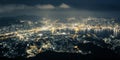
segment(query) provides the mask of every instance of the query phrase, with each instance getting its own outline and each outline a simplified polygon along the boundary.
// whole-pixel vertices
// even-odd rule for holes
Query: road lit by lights
[[[9,38],[11,38],[15,40],[26,41],[32,41],[36,42],[41,40],[44,39],[48,38],[50,36],[52,38],[56,38],[53,36],[65,36],[66,38],[70,37],[69,38],[75,39],[79,37],[79,35],[82,35],[82,34],[86,33],[86,36],[84,34],[82,37],[82,38],[87,37],[85,36],[90,37],[91,37],[91,34],[95,37],[97,38],[97,35],[95,34],[102,33],[107,30],[108,31],[112,31],[113,33],[111,34],[113,38],[119,35],[120,31],[120,27],[119,24],[113,23],[117,25],[112,25],[112,26],[108,24],[108,25],[103,24],[103,25],[101,24],[101,25],[98,23],[103,23],[104,22],[99,22],[96,24],[89,24],[89,21],[96,22],[97,20],[94,19],[93,21],[90,17],[87,19],[83,19],[83,22],[79,21],[81,22],[76,21],[78,22],[75,22],[75,19],[73,23],[69,22],[70,20],[71,22],[70,18],[66,23],[62,22],[60,22],[57,20],[54,21],[46,18],[43,18],[42,22],[41,20],[37,22],[28,21],[27,23],[29,27],[30,26],[28,29],[24,28],[25,27],[18,28],[19,26],[18,24],[18,27],[17,27],[14,25],[8,27],[12,29],[16,28],[18,29],[11,31],[6,27],[1,28],[0,31],[0,40],[5,40]],[[43,50],[48,49],[53,49],[54,51],[55,47],[54,47],[50,42],[44,43],[39,47],[35,46],[37,45],[29,46],[29,49],[26,49],[26,51],[28,55],[28,57],[31,57],[36,55],[37,54],[42,52]],[[81,52],[80,48],[77,46],[73,46],[73,48],[77,49],[77,53],[79,51]],[[33,26],[36,24],[41,24],[38,26]],[[106,42],[107,42],[107,39],[102,39]],[[90,42],[88,41],[84,41],[84,43]],[[36,53],[32,53],[33,51],[34,49]],[[22,24],[25,21],[21,21]],[[22,26],[27,26],[23,24]],[[95,33],[90,32],[92,31]],[[11,27],[14,26],[16,27]],[[60,39],[59,37],[58,39]]]

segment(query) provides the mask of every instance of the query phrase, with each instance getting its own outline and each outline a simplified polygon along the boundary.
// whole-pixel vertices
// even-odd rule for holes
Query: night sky
[[[74,8],[80,9],[95,10],[120,10],[120,0],[0,0],[0,5],[4,5],[15,4],[20,4],[24,5],[22,4],[27,5],[31,5],[31,6],[39,4],[41,5],[46,4],[51,4],[55,6],[57,6],[63,3],[67,4]]]
[[[0,39],[3,43],[0,42],[3,45],[0,45],[0,49],[3,54],[3,56],[12,56],[16,55],[20,56],[24,56],[24,52],[26,55],[27,50],[26,47],[22,47],[26,45],[31,46],[35,44],[36,46],[40,47],[39,52],[40,53],[41,53],[41,49],[47,46],[48,48],[44,51],[47,51],[47,49],[57,51],[56,47],[58,48],[58,52],[62,51],[62,48],[64,48],[63,51],[68,52],[73,46],[74,48],[80,51],[76,52],[77,53],[82,52],[83,56],[85,54],[86,56],[86,52],[84,54],[84,49],[87,51],[88,55],[92,57],[94,56],[97,57],[107,57],[105,56],[112,58],[113,56],[117,57],[116,53],[118,52],[119,57],[120,55],[120,7],[120,0],[0,0]],[[60,59],[61,55],[57,55],[53,53],[54,54],[49,55],[49,51],[46,57],[43,55],[41,55],[42,58],[46,58],[52,56],[52,58],[59,57]],[[71,55],[67,54],[69,58],[82,58],[81,54],[79,55]],[[30,53],[29,52],[30,50],[27,51],[31,56],[31,52],[35,54],[38,49],[35,52],[33,48],[33,52],[32,49]],[[18,46],[20,46],[23,50],[23,52],[22,53]],[[63,53],[63,58],[66,57]],[[7,51],[3,49],[7,49],[9,51]],[[10,41],[13,39],[15,41]],[[55,47],[50,48],[52,47],[51,46],[55,46]],[[66,21],[70,21],[71,22],[66,22]],[[80,45],[80,49],[79,50],[79,45]],[[6,39],[10,39],[9,41]],[[115,53],[114,55],[114,51],[115,49]],[[83,21],[83,23],[80,22]],[[118,35],[118,36],[115,35],[119,34]],[[25,42],[29,41],[28,42],[28,43]],[[67,46],[71,45],[70,46],[70,47]],[[92,51],[93,53],[90,52]],[[88,54],[90,53],[91,55]],[[20,43],[19,42],[20,39]]]
[[[120,14],[120,0],[0,0],[0,17],[3,16],[24,15],[42,15],[40,14],[49,15],[61,15],[59,14],[66,15],[64,14],[69,15],[75,16],[76,15],[81,15],[79,14],[86,16],[93,16],[93,15],[95,16],[100,15],[98,16],[102,16],[106,15],[104,16],[110,15],[119,16]],[[53,10],[55,11],[50,11]]]

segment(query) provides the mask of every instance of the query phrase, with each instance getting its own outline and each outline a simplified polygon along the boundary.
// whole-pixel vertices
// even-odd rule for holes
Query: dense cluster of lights
[[[91,17],[87,18],[80,20],[76,21],[72,18],[67,19],[67,21],[66,22],[62,22],[58,20],[51,20],[46,18],[42,18],[44,19],[36,22],[29,21],[25,22],[27,21],[21,21],[22,25],[14,25],[6,27],[1,28],[0,31],[0,40],[2,41],[7,40],[10,38],[13,40],[27,42],[31,42],[29,41],[36,42],[41,42],[39,41],[43,40],[47,41],[45,43],[43,42],[42,44],[42,41],[40,46],[38,46],[35,44],[32,45],[28,44],[27,43],[27,47],[28,47],[30,48],[26,48],[26,53],[29,55],[26,57],[32,57],[39,53],[46,51],[44,50],[49,50],[51,49],[57,52],[64,52],[68,52],[63,49],[62,51],[62,48],[59,50],[56,49],[57,46],[55,45],[54,47],[54,43],[51,42],[59,41],[59,39],[63,40],[63,41],[67,39],[70,40],[72,37],[72,41],[73,40],[79,39],[77,41],[83,40],[80,38],[93,37],[98,38],[100,37],[96,34],[99,34],[106,33],[106,31],[111,33],[107,35],[113,38],[118,37],[118,36],[120,32],[120,26],[116,23],[111,23],[109,20],[107,23],[104,23],[108,20],[105,19],[101,20],[97,20],[100,18],[96,19],[98,18],[89,18]],[[75,52],[74,50],[70,51],[68,51],[69,52],[77,53],[81,53],[85,54],[87,53],[82,53],[84,52],[76,45],[71,46],[71,49],[75,49]],[[102,39],[106,42],[108,42],[107,38],[102,37],[104,38]],[[83,43],[87,43],[90,41],[86,41],[84,38],[83,41],[84,39]],[[53,41],[49,41],[50,38]],[[87,52],[88,53],[91,53],[89,52],[91,51]],[[108,24],[107,24],[108,22],[110,23]],[[92,22],[93,24],[90,23]],[[115,25],[110,25],[113,24]],[[12,29],[14,30],[9,30]],[[1,43],[3,42],[0,42],[0,44]],[[26,27],[23,27],[24,26]],[[103,35],[104,37],[104,34]],[[61,37],[58,37],[59,36]]]

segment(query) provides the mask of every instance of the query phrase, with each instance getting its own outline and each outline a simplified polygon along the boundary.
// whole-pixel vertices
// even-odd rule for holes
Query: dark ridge
[[[113,56],[109,55],[111,56],[107,55],[106,53],[106,56],[103,52],[103,55],[99,54],[100,53],[96,54],[89,54],[85,55],[78,53],[58,53],[49,51],[47,52],[46,52],[39,54],[35,57],[31,58],[28,59],[32,60],[36,59],[35,60],[41,59],[39,60],[85,60],[98,59],[112,59],[119,58],[119,56],[115,55],[111,55]]]
[[[120,58],[119,56],[114,54],[112,55],[107,55],[107,53],[103,53],[103,51],[100,55],[99,53],[93,54],[89,54],[85,55],[77,53],[63,53],[48,51],[41,53],[37,55],[34,57],[28,58],[20,57],[12,58],[0,57],[1,60],[10,60],[8,59],[17,60],[92,60],[96,59],[94,60],[99,59],[114,59],[112,60],[118,59],[119,60]],[[103,54],[103,55],[102,56],[102,54]]]
[[[18,56],[14,58],[0,57],[0,60],[10,60],[8,59],[17,60],[87,60],[102,59],[111,59],[115,60],[116,59],[120,59],[119,55],[120,56],[119,52],[118,54],[116,53],[115,52],[115,51],[105,48],[103,48],[99,46],[95,45],[97,44],[90,43],[84,44],[80,43],[79,45],[78,43],[79,48],[83,51],[89,51],[93,52],[90,54],[86,54],[86,55],[79,53],[71,53],[59,52],[47,51],[39,54],[34,57],[28,58],[24,58],[27,56]],[[119,51],[119,46],[118,49]]]
[[[16,60],[88,60],[101,59],[114,59],[112,60],[117,59],[119,60],[120,58],[120,57],[116,56],[112,56],[98,55],[86,55],[78,54],[66,53],[62,53],[50,52],[47,52],[39,54],[35,57],[29,58],[20,57],[12,58],[0,57],[1,60],[11,60],[9,59]]]
[[[10,17],[3,17],[1,18],[0,19],[0,27],[7,26],[14,24],[20,23],[19,22],[16,18]]]
[[[0,17],[0,27],[8,26],[16,24],[21,24],[20,20],[26,20],[35,21],[41,18],[39,16],[29,15],[19,15],[21,16],[9,17]]]

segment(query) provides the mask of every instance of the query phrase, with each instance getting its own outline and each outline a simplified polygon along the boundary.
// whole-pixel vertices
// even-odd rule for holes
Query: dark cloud
[[[78,9],[93,10],[103,10],[112,11],[110,10],[115,11],[117,11],[115,10],[120,11],[120,0],[0,0],[0,5],[13,4],[17,4],[32,5],[36,5],[41,4],[42,5],[47,4],[51,4],[57,6],[58,6],[63,3],[67,4],[74,8]]]

